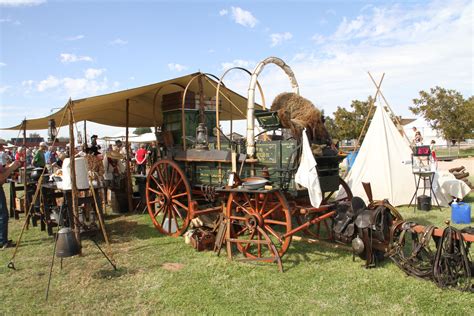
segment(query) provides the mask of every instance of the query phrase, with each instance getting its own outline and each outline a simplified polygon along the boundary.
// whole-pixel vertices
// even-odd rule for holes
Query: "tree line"
[[[446,139],[458,142],[468,139],[474,138],[474,95],[466,99],[457,91],[436,86],[428,91],[420,91],[418,98],[413,99],[413,106],[408,107],[413,114],[421,116],[429,123],[432,128],[440,133]],[[334,139],[341,140],[347,140],[358,139],[362,131],[365,121],[369,115],[369,120],[360,141],[362,141],[376,109],[369,111],[374,100],[370,95],[366,101],[353,100],[349,109],[342,107],[337,107],[337,110],[333,113],[333,117],[327,116],[325,117],[327,129]]]

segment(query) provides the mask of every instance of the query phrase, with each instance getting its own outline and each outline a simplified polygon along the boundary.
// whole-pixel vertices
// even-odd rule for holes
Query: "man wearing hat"
[[[9,219],[7,205],[5,194],[3,190],[3,185],[10,174],[15,170],[19,168],[21,164],[18,160],[8,166],[4,167],[3,164],[0,164],[0,249],[2,250],[9,247],[13,247],[16,245],[10,240],[8,240],[8,221]]]
[[[45,151],[46,151],[48,146],[47,145],[44,141],[39,144],[39,148],[35,155],[33,159],[33,166],[36,167],[44,168],[46,165],[45,155]]]
[[[105,174],[104,172],[104,179],[109,187],[113,190],[116,189],[120,189],[120,181],[125,171],[125,167],[121,160],[125,157],[119,152],[119,148],[114,146],[112,151],[108,152],[105,156],[103,160]]]

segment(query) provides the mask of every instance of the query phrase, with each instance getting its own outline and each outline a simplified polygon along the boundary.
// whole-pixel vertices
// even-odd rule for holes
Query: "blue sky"
[[[426,90],[437,85],[458,90],[466,97],[473,94],[473,5],[470,1],[268,1],[75,1],[0,0],[0,127],[18,124],[24,117],[33,118],[49,114],[52,109],[63,106],[69,97],[76,98],[96,95],[157,82],[199,70],[221,75],[226,68],[238,65],[252,70],[260,60],[272,55],[283,58],[294,70],[302,94],[330,115],[338,106],[348,107],[353,99],[364,100],[376,91],[366,71],[378,78],[385,73],[382,91],[396,113],[405,116],[411,116],[408,108],[420,90]],[[259,78],[269,101],[278,93],[289,90],[288,80],[277,68],[268,67]],[[225,83],[244,95],[249,82],[247,75],[235,74]],[[90,130],[103,135],[117,130],[91,124]],[[0,138],[15,137],[17,133],[0,131]]]

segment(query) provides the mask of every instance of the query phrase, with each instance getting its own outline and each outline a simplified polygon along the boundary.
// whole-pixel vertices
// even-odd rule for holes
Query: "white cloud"
[[[324,36],[320,34],[316,34],[312,36],[312,40],[317,44],[319,45],[320,44],[324,43],[326,39],[325,36]]]
[[[219,11],[219,15],[222,16],[224,16],[228,14],[228,10],[227,9],[223,9]]]
[[[10,24],[17,25],[21,25],[21,22],[17,20],[14,20],[8,17],[9,18],[0,18],[0,23]]]
[[[89,68],[84,71],[84,77],[73,78],[69,77],[60,78],[53,75],[50,75],[45,79],[38,82],[31,80],[26,80],[21,83],[24,89],[24,93],[31,93],[33,88],[34,88],[36,92],[44,93],[49,91],[53,91],[55,96],[62,95],[65,97],[70,97],[75,98],[80,97],[84,97],[92,95],[96,95],[110,88],[108,80],[104,75],[106,69],[99,69]],[[119,86],[118,82],[114,82],[111,86]]]
[[[33,6],[40,5],[47,2],[45,1],[47,0],[0,0],[0,6],[10,7],[27,6]]]
[[[189,68],[187,66],[175,63],[170,63],[169,62],[168,67],[171,71],[175,71],[180,72]]]
[[[94,79],[101,75],[102,75],[105,70],[104,68],[99,69],[89,68],[84,72],[86,80],[87,79]]]
[[[4,67],[8,64],[2,62],[0,62],[0,67]]]
[[[221,70],[226,70],[231,68],[236,67],[248,68],[256,64],[252,61],[237,59],[234,60],[229,62],[225,62],[221,63]]]
[[[128,44],[128,41],[118,38],[116,39],[112,40],[114,41],[109,42],[109,44],[114,45],[124,45]]]
[[[250,11],[243,10],[242,8],[238,7],[231,7],[232,15],[232,19],[237,23],[243,26],[252,28],[255,27],[258,21],[252,14]]]
[[[82,34],[78,35],[69,37],[66,38],[67,41],[74,41],[82,39],[86,36],[83,35]]]
[[[65,53],[61,53],[60,55],[60,59],[62,63],[70,63],[82,61],[92,62],[93,60],[91,57],[87,56],[78,56],[74,54]]]
[[[392,5],[366,8],[363,14],[353,19],[343,19],[334,33],[325,37],[317,34],[312,38],[318,45],[313,51],[297,52],[290,64],[300,85],[302,94],[324,109],[327,114],[331,113],[339,106],[349,106],[353,99],[364,100],[376,90],[366,72],[370,71],[377,79],[386,72],[382,90],[396,114],[413,116],[408,108],[420,90],[426,90],[437,85],[458,90],[466,97],[473,95],[472,80],[473,76],[472,63],[473,50],[472,43],[473,34],[472,23],[473,4],[469,1],[456,1],[442,2],[434,1],[425,5],[413,5],[403,8],[398,5]],[[272,75],[262,76],[263,87],[269,87],[273,90],[285,86],[272,80]]]
[[[319,36],[313,37],[315,41],[324,39],[323,45],[315,45],[313,49],[297,51],[287,62],[294,72],[302,95],[310,100],[327,114],[332,114],[338,106],[349,107],[353,99],[366,100],[369,95],[374,95],[376,90],[367,73],[369,70],[377,82],[384,72],[385,78],[381,88],[384,95],[397,115],[414,117],[408,108],[421,90],[426,90],[437,85],[459,91],[466,97],[473,95],[472,79],[474,75],[471,65],[474,54],[472,43],[473,34],[472,23],[473,4],[469,1],[459,1],[439,2],[435,1],[424,5],[413,5],[403,8],[391,5],[366,9],[351,27],[350,36],[336,37],[336,31],[343,27],[335,28],[334,33],[325,37]],[[277,94],[286,91],[291,91],[289,80],[282,70],[274,66],[267,66],[258,79],[264,91],[268,107]],[[248,75],[226,77],[226,85],[246,96],[249,82]],[[345,26],[351,25],[352,20],[346,19]],[[220,64],[227,67],[234,64],[234,62]],[[241,131],[245,132],[245,125]]]
[[[271,42],[271,47],[274,47],[281,44],[285,41],[292,39],[293,35],[289,32],[285,32],[283,33],[274,33],[270,35]]]
[[[54,76],[51,75],[47,77],[49,78],[43,80],[39,82],[37,86],[37,89],[39,92],[43,92],[48,89],[54,88],[60,85],[61,81],[57,78]]]
[[[0,94],[2,94],[6,92],[7,90],[11,88],[10,86],[6,85],[0,85]]]

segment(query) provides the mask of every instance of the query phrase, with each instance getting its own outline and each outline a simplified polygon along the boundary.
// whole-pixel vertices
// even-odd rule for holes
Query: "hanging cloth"
[[[302,154],[300,164],[298,169],[295,175],[295,182],[304,187],[308,189],[310,199],[312,207],[319,207],[321,203],[323,196],[320,186],[317,170],[316,168],[317,164],[312,152],[305,129],[302,134],[303,138],[302,149]]]

